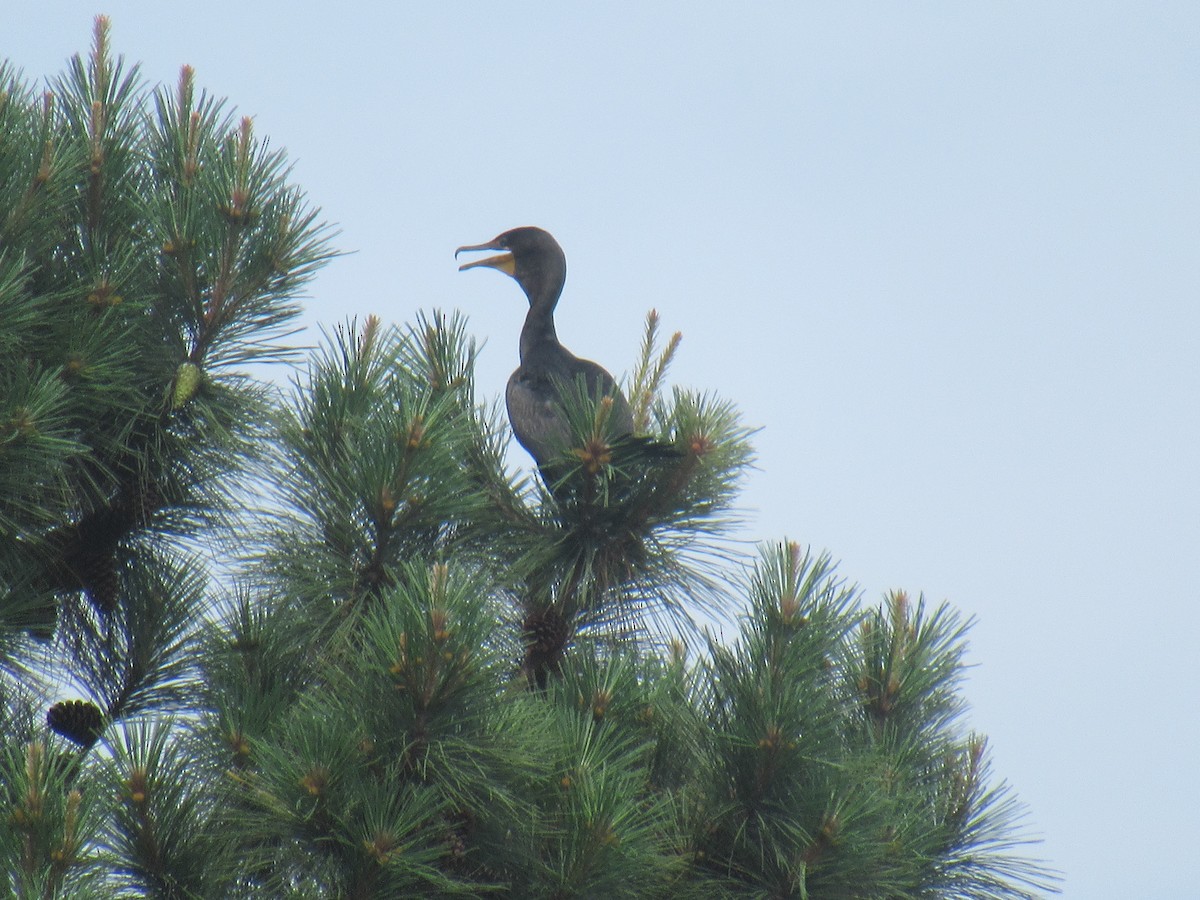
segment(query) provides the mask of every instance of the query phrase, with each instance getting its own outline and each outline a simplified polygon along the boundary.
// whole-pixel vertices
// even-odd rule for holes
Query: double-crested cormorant
[[[633,433],[632,411],[610,373],[593,361],[577,358],[557,340],[553,313],[566,280],[566,256],[551,234],[537,227],[521,227],[506,231],[487,243],[460,247],[455,255],[467,251],[501,251],[499,255],[461,265],[460,271],[479,266],[493,267],[513,277],[528,297],[529,308],[520,337],[520,366],[511,374],[506,387],[506,403],[514,435],[543,471],[569,448],[572,437],[562,393],[582,378],[589,397],[612,397],[607,430],[613,438]]]

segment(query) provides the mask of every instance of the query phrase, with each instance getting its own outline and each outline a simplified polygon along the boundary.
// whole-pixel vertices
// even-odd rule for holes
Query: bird
[[[459,271],[480,267],[491,267],[512,276],[526,295],[530,305],[519,337],[520,364],[507,381],[505,397],[510,423],[518,442],[532,456],[552,492],[561,476],[555,462],[560,462],[573,441],[565,392],[581,381],[589,399],[612,398],[606,425],[607,436],[615,440],[634,434],[632,410],[612,375],[598,363],[577,357],[559,341],[553,316],[566,282],[566,256],[553,236],[539,227],[525,226],[505,231],[486,243],[458,247],[455,257],[464,252],[499,251],[499,255],[462,264]]]

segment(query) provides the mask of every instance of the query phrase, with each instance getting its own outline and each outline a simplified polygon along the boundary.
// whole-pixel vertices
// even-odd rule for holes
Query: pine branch
[[[657,347],[657,338],[659,319],[657,311],[652,309],[647,315],[646,326],[640,357],[631,382],[630,392],[635,434],[643,434],[649,429],[651,412],[659,401],[663,380],[682,339],[682,332],[675,332],[660,353]]]

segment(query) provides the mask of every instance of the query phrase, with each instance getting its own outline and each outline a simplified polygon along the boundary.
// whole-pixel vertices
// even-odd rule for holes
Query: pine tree
[[[247,375],[246,364],[290,359],[284,339],[309,276],[333,255],[330,231],[287,178],[286,162],[182,73],[177,89],[150,89],[108,49],[108,22],[98,18],[93,49],[38,98],[9,67],[0,67],[0,802],[1,893],[17,897],[601,897],[1022,898],[1053,891],[1054,875],[1023,854],[1022,807],[990,774],[985,740],[964,730],[960,683],[969,621],[897,591],[872,606],[822,556],[784,540],[747,562],[730,539],[738,487],[752,459],[751,433],[729,401],[664,385],[679,335],[661,349],[655,313],[628,388],[640,439],[611,440],[605,406],[581,392],[569,401],[574,438],[554,491],[505,467],[506,423],[475,399],[473,342],[461,317],[432,312],[401,328],[370,317],[333,328],[281,393]],[[738,637],[724,643],[703,623],[740,609]]]

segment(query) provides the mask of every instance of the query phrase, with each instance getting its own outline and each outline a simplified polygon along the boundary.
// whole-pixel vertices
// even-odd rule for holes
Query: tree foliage
[[[573,432],[554,491],[505,467],[506,425],[475,397],[473,344],[461,317],[432,312],[401,328],[371,317],[334,327],[281,391],[248,375],[247,364],[291,359],[285,339],[307,280],[333,255],[330,230],[288,179],[287,162],[183,72],[176,89],[151,89],[108,48],[108,22],[97,19],[94,47],[39,96],[9,67],[0,65],[0,896],[24,897],[294,898],[452,896],[576,897],[1023,898],[1053,890],[1053,875],[1023,854],[1022,811],[1004,783],[992,779],[984,739],[964,730],[961,682],[969,621],[896,591],[874,606],[836,575],[829,558],[783,540],[745,561],[729,538],[739,484],[752,460],[751,433],[728,400],[664,385],[679,336],[660,347],[654,313],[629,388],[639,436],[613,440],[604,407],[582,393],[569,401]],[[704,624],[737,611],[737,636],[725,642]]]

